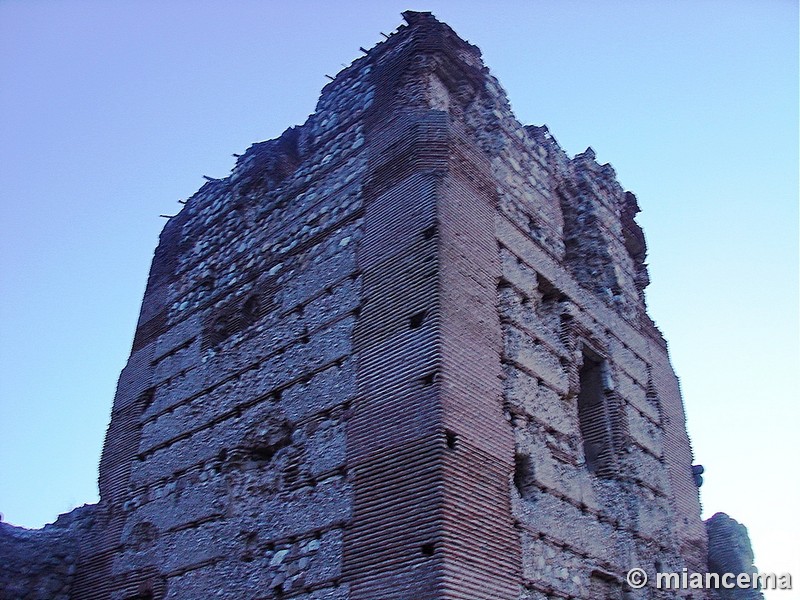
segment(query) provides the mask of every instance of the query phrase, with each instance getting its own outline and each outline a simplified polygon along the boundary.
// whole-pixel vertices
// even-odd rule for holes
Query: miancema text
[[[689,572],[686,568],[680,573],[656,573],[656,588],[661,589],[754,589],[777,590],[792,590],[791,574],[787,573],[782,574],[768,573],[726,573],[722,574],[716,573],[709,573]]]

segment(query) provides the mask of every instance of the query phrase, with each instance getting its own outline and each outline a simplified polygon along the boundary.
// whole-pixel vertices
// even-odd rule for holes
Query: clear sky
[[[546,125],[571,155],[592,146],[601,162],[612,162],[624,187],[638,194],[653,283],[646,294],[652,315],[667,337],[682,386],[697,463],[707,466],[702,498],[706,517],[722,509],[748,526],[761,570],[792,571],[800,587],[798,427],[800,419],[798,328],[798,7],[793,0],[749,0],[450,2],[280,2],[0,0],[0,509],[6,521],[36,528],[81,503],[97,501],[97,467],[117,378],[127,359],[151,258],[163,220],[204,183],[202,175],[224,177],[233,165],[231,154],[305,120],[327,79],[400,23],[402,9],[430,10],[483,50],[485,62],[503,85],[521,122]]]

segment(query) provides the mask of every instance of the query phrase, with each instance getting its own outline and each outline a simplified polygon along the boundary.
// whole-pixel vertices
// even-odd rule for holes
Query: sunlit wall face
[[[151,256],[163,219],[203,183],[202,175],[224,176],[234,163],[231,154],[305,120],[327,79],[400,22],[407,3],[119,2],[15,2],[0,3],[0,179],[2,186],[0,253],[0,461],[0,509],[8,522],[37,527],[76,505],[96,500],[97,465],[117,377],[128,355]],[[681,380],[696,460],[707,466],[702,496],[706,516],[723,509],[748,526],[761,570],[794,571],[800,578],[799,529],[793,511],[798,501],[796,430],[798,425],[797,184],[797,4],[778,0],[771,2],[507,2],[493,12],[480,2],[431,2],[424,6],[482,49],[486,63],[505,86],[519,120],[546,125],[570,155],[592,146],[601,162],[612,162],[622,183],[639,196],[653,282],[646,292],[650,311],[666,336]]]

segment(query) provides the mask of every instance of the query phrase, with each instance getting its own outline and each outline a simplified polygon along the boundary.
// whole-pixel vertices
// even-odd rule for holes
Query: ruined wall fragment
[[[743,573],[754,575],[758,573],[758,569],[754,566],[754,555],[747,530],[744,526],[724,513],[717,513],[704,522],[708,533],[708,570],[721,576],[727,573],[737,575]],[[714,597],[723,600],[758,600],[763,599],[763,595],[759,589],[717,589]]]
[[[0,599],[13,600],[23,598],[27,600],[69,600],[72,596],[77,568],[81,557],[82,542],[95,524],[95,506],[86,505],[60,517],[56,522],[38,530],[29,530],[0,522]]]

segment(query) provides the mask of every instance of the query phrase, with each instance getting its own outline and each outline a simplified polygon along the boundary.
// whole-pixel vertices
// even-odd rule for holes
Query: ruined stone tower
[[[560,598],[673,598],[682,593],[624,589],[627,569],[706,571],[706,543],[678,383],[669,362],[666,343],[646,313],[643,292],[648,280],[636,198],[621,188],[610,165],[598,165],[591,150],[569,159],[544,127],[519,125],[500,87],[481,62],[480,52],[427,13],[407,12],[407,24],[344,70],[324,89],[314,115],[276,140],[255,144],[239,160],[229,177],[206,183],[165,226],[154,259],[129,361],[121,375],[100,466],[100,503],[79,510],[45,534],[77,567],[63,572],[59,597],[86,600],[237,598],[319,600],[502,600]]]

